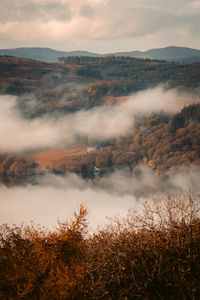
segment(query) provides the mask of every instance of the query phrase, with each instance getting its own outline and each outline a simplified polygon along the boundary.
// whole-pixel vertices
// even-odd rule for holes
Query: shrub
[[[189,194],[185,196],[180,195],[170,196],[165,199],[156,198],[151,202],[145,202],[139,214],[138,210],[130,210],[127,217],[123,220],[119,219],[114,220],[108,228],[101,231],[90,239],[89,244],[89,251],[85,279],[87,288],[86,293],[88,299],[199,299],[200,295],[200,288],[198,283],[200,276],[200,219],[198,218],[199,204],[196,200],[194,194]]]
[[[87,210],[81,205],[79,214],[75,214],[74,219],[61,223],[56,231],[51,232],[39,227],[21,225],[10,227],[5,224],[1,226],[0,241],[0,299],[4,300],[19,299],[78,299],[154,299],[200,299],[200,293],[199,279],[200,275],[200,236],[199,199],[193,192],[186,195],[178,194],[165,197],[159,197],[145,202],[136,209],[130,209],[126,218],[115,218],[111,220],[110,224],[94,234],[87,235],[87,222],[86,218]]]

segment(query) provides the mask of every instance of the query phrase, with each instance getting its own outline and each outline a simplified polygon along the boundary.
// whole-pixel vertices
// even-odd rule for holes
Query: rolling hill
[[[146,58],[162,60],[168,61],[189,62],[199,62],[200,50],[183,47],[169,46],[171,47],[167,47],[158,49],[151,49],[147,51],[142,51],[120,52],[112,53],[113,55],[118,56],[131,57]],[[24,48],[6,49],[0,49],[0,55],[4,56],[4,55],[20,57],[52,62],[57,62],[59,57],[78,56],[103,57],[112,54],[110,53],[105,54],[101,54],[85,51],[60,51],[48,48],[32,47],[34,48],[25,47]]]
[[[171,46],[169,47],[162,48],[156,49],[151,49],[147,51],[142,51],[122,52],[118,52],[113,55],[117,56],[132,57],[145,58],[163,60],[167,61],[184,62],[194,62],[198,61],[200,53],[200,50],[183,47],[179,47]]]
[[[68,52],[64,51],[59,51],[52,49],[48,48],[32,47],[34,48],[25,47],[24,48],[6,49],[4,49],[0,50],[0,55],[14,56],[23,58],[27,58],[44,61],[53,62],[58,62],[58,58],[62,56],[93,56],[97,57],[102,55],[86,51],[72,51]]]

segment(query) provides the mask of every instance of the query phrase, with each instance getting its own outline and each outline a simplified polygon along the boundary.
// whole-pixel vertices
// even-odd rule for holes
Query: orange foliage
[[[79,213],[74,215],[74,219],[59,224],[59,228],[51,233],[43,228],[31,226],[16,226],[10,227],[5,224],[0,227],[0,299],[5,300],[21,299],[26,300],[44,300],[55,299],[59,300],[105,299],[200,299],[200,288],[199,284],[200,272],[200,223],[199,214],[200,204],[199,199],[192,193],[185,195],[178,194],[161,199],[160,197],[144,203],[140,211],[130,209],[126,218],[122,219],[118,217],[112,220],[109,226],[102,229],[92,235],[87,234],[87,210],[81,205]]]

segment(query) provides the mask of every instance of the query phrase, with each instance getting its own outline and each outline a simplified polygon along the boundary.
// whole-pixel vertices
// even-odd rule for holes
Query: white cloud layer
[[[22,222],[29,223],[32,219],[35,223],[39,223],[50,228],[55,227],[59,218],[62,222],[66,218],[71,217],[73,212],[78,209],[80,204],[84,202],[88,206],[90,226],[94,229],[101,224],[106,223],[106,216],[110,217],[118,214],[124,217],[127,213],[129,208],[139,207],[142,199],[150,199],[157,194],[161,195],[170,192],[179,191],[188,192],[193,184],[198,188],[198,179],[200,174],[200,170],[196,169],[185,170],[185,173],[171,175],[170,179],[164,180],[156,175],[149,169],[142,166],[140,178],[136,178],[126,174],[125,172],[117,172],[111,175],[101,179],[97,182],[86,181],[74,174],[67,175],[66,177],[61,177],[54,175],[47,174],[43,179],[40,179],[40,185],[35,185],[19,186],[8,188],[4,186],[0,186],[0,223],[17,224]]]
[[[195,99],[190,99],[185,96],[179,97],[174,90],[164,91],[162,87],[158,87],[153,89],[141,92],[129,97],[128,101],[124,102],[120,105],[110,106],[107,105],[98,107],[85,111],[84,110],[58,118],[47,117],[31,120],[23,119],[16,108],[16,97],[7,95],[0,96],[0,120],[1,124],[0,131],[0,141],[1,139],[0,151],[20,152],[20,151],[40,148],[60,146],[73,142],[76,136],[87,136],[94,139],[103,140],[119,136],[124,136],[134,131],[134,120],[135,116],[144,115],[154,112],[175,112],[181,109],[184,105],[195,101]]]

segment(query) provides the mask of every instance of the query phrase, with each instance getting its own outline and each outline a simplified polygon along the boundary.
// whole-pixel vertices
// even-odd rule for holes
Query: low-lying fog
[[[0,187],[0,223],[9,223],[9,224],[33,221],[52,228],[57,225],[57,220],[72,216],[73,212],[79,208],[80,203],[86,202],[89,212],[89,220],[93,228],[106,221],[106,215],[111,216],[115,214],[126,215],[129,208],[139,204],[142,198],[151,199],[154,195],[182,190],[186,191],[193,186],[198,186],[199,169],[191,169],[180,174],[176,173],[168,179],[157,176],[150,170],[141,165],[141,174],[138,179],[129,175],[125,171],[117,172],[93,182],[84,180],[74,174],[69,174],[64,177],[48,174],[40,178],[38,185],[17,186],[8,188],[2,185]],[[0,95],[0,118],[1,122],[0,133],[0,151],[11,153],[48,147],[53,147],[70,143],[76,135],[89,136],[98,140],[111,138],[120,135],[125,135],[134,130],[134,120],[135,116],[163,111],[171,113],[180,110],[186,103],[191,104],[191,99],[186,96],[178,97],[175,90],[164,91],[162,87],[138,93],[121,104],[113,106],[100,106],[87,111],[81,111],[58,118],[58,116],[47,116],[32,120],[22,118],[16,107],[16,97],[8,95]]]
[[[0,208],[1,214],[0,219],[0,223],[18,224],[22,222],[30,223],[31,220],[51,228],[56,227],[58,219],[63,220],[72,216],[73,212],[78,210],[80,204],[84,202],[88,206],[89,216],[88,220],[93,229],[107,221],[106,216],[113,216],[117,214],[125,216],[130,208],[140,205],[142,199],[150,199],[157,195],[165,195],[170,192],[175,192],[179,191],[188,192],[192,186],[198,187],[198,179],[200,174],[200,170],[192,168],[188,169],[183,173],[175,173],[167,179],[157,176],[148,168],[141,166],[141,173],[139,178],[128,175],[125,171],[116,172],[108,176],[95,181],[87,181],[74,174],[70,174],[63,176],[48,174],[40,178],[40,185],[36,185],[18,186],[10,188],[3,186],[0,187]]]
[[[129,97],[127,101],[115,106],[104,105],[95,107],[89,110],[83,110],[63,116],[59,116],[53,114],[31,120],[23,119],[16,106],[17,99],[15,96],[5,95],[0,95],[0,121],[1,119],[0,136],[1,142],[0,151],[17,152],[25,150],[30,150],[39,148],[52,147],[69,144],[74,141],[74,139],[77,135],[84,136],[98,140],[103,140],[115,137],[119,135],[123,136],[128,134],[134,130],[134,119],[139,116],[161,111],[170,113],[178,111],[185,105],[198,100],[189,98],[187,95],[179,97],[174,89],[165,91],[161,86],[157,88],[146,90]]]

